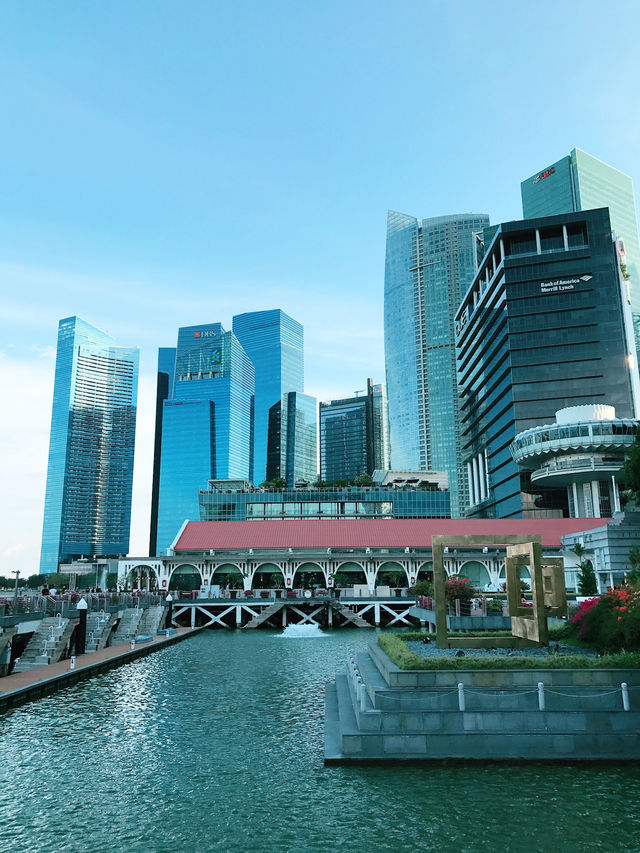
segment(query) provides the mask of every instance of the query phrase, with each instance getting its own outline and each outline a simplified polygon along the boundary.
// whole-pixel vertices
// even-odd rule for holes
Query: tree
[[[636,435],[634,444],[630,448],[626,456],[625,465],[623,471],[624,482],[627,489],[631,492],[632,496],[636,502],[640,503],[640,430]]]
[[[597,594],[597,581],[591,560],[583,559],[586,552],[584,548],[580,543],[576,543],[570,550],[578,557],[579,562],[578,585],[578,593],[582,596],[591,596]]]
[[[366,473],[357,476],[354,481],[354,486],[369,486],[373,485],[373,480],[371,476]]]
[[[625,574],[625,581],[627,585],[634,586],[640,585],[640,546],[633,546],[630,550],[627,557],[631,570]]]

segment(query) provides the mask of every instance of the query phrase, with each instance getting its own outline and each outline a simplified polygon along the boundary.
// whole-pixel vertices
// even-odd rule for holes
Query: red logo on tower
[[[195,331],[194,334],[194,338],[200,338],[201,336],[201,331]]]

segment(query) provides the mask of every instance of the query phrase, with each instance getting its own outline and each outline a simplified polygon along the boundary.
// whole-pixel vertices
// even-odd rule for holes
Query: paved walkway
[[[28,671],[14,674],[0,678],[0,695],[4,700],[11,694],[19,694],[34,686],[60,682],[62,687],[70,674],[76,675],[102,664],[120,665],[160,647],[172,644],[202,630],[202,628],[176,628],[175,633],[168,636],[157,636],[146,642],[137,644],[132,651],[129,643],[112,646],[76,657],[75,669],[70,671],[70,660],[63,660],[57,663],[34,668]]]

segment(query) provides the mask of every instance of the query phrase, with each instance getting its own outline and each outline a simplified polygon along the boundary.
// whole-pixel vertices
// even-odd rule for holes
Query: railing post
[[[629,695],[628,690],[628,686],[626,682],[623,682],[621,685],[623,708],[624,711],[630,711]]]
[[[464,686],[463,683],[458,683],[457,687],[458,691],[458,695],[459,711],[464,712],[466,707],[465,702]]]
[[[545,701],[544,686],[543,682],[539,682],[537,686],[538,690],[538,703],[540,712],[545,710]]]

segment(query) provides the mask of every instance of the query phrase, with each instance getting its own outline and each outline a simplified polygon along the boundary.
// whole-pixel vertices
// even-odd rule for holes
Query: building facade
[[[626,454],[634,443],[638,428],[637,420],[616,418],[615,408],[599,404],[569,407],[556,412],[555,423],[534,427],[518,434],[509,449],[521,472],[527,472],[533,488],[538,484],[555,488],[562,487],[566,489],[570,517],[587,518],[610,517],[621,510],[619,487]]]
[[[137,348],[118,347],[109,335],[74,316],[61,320],[59,324],[46,491],[40,570],[42,574],[56,572],[61,562],[81,556],[115,556],[128,553],[129,541],[136,417],[139,354]]]
[[[249,478],[252,465],[254,370],[253,365],[233,332],[225,331],[220,323],[179,328],[172,396],[163,402],[156,540],[154,553],[161,553],[169,547],[178,528],[186,518],[198,518],[198,490],[206,486],[208,479],[234,477]]]
[[[524,219],[605,207],[609,208],[611,225],[618,241],[618,249],[628,275],[628,286],[636,339],[636,353],[640,352],[640,243],[632,178],[577,148],[567,156],[538,172],[522,182],[521,187]]]
[[[431,218],[422,220],[389,210],[387,228],[384,310],[386,379],[389,408],[391,467],[403,470],[441,470],[449,473],[452,514],[459,517],[464,511],[468,501],[466,472],[461,462],[460,417],[456,376],[454,317],[463,294],[473,279],[476,268],[476,235],[489,225],[489,217],[483,214],[467,214]]]
[[[152,483],[149,554],[154,555],[156,551],[160,470],[162,438],[162,424],[164,401],[173,397],[176,351],[176,347],[170,348],[159,348],[158,355],[154,441],[154,451]]]
[[[406,486],[399,488],[388,486],[330,488],[317,489],[305,488],[278,490],[255,490],[244,482],[210,481],[208,489],[199,492],[200,520],[207,521],[229,520],[236,521],[257,521],[290,519],[417,518],[450,518],[449,492],[445,488],[439,488],[438,483],[424,484],[419,488]]]
[[[280,478],[286,480],[288,486],[293,487],[297,482],[315,483],[318,475],[318,411],[316,398],[297,392],[290,392],[269,409],[267,464],[266,480],[270,481]]]
[[[374,385],[372,379],[367,379],[366,395],[320,403],[320,477],[325,482],[345,481],[352,482],[361,474],[373,475],[374,470],[389,468],[389,452],[386,395],[384,385]]]
[[[258,485],[267,478],[268,422],[270,408],[281,400],[288,392],[304,392],[304,369],[303,326],[280,309],[245,313],[234,316],[232,326],[235,335],[254,365],[255,371],[254,435],[253,442],[253,468],[250,474],[251,481]]]
[[[556,411],[571,405],[605,404],[614,406],[619,419],[636,418],[639,395],[629,304],[607,209],[603,209],[502,224],[495,233],[476,276],[456,316],[456,326],[462,422],[462,450],[471,496],[469,515],[480,517],[533,517],[570,515],[566,489],[533,482],[529,473],[520,471],[509,449],[517,434],[552,422]]]

